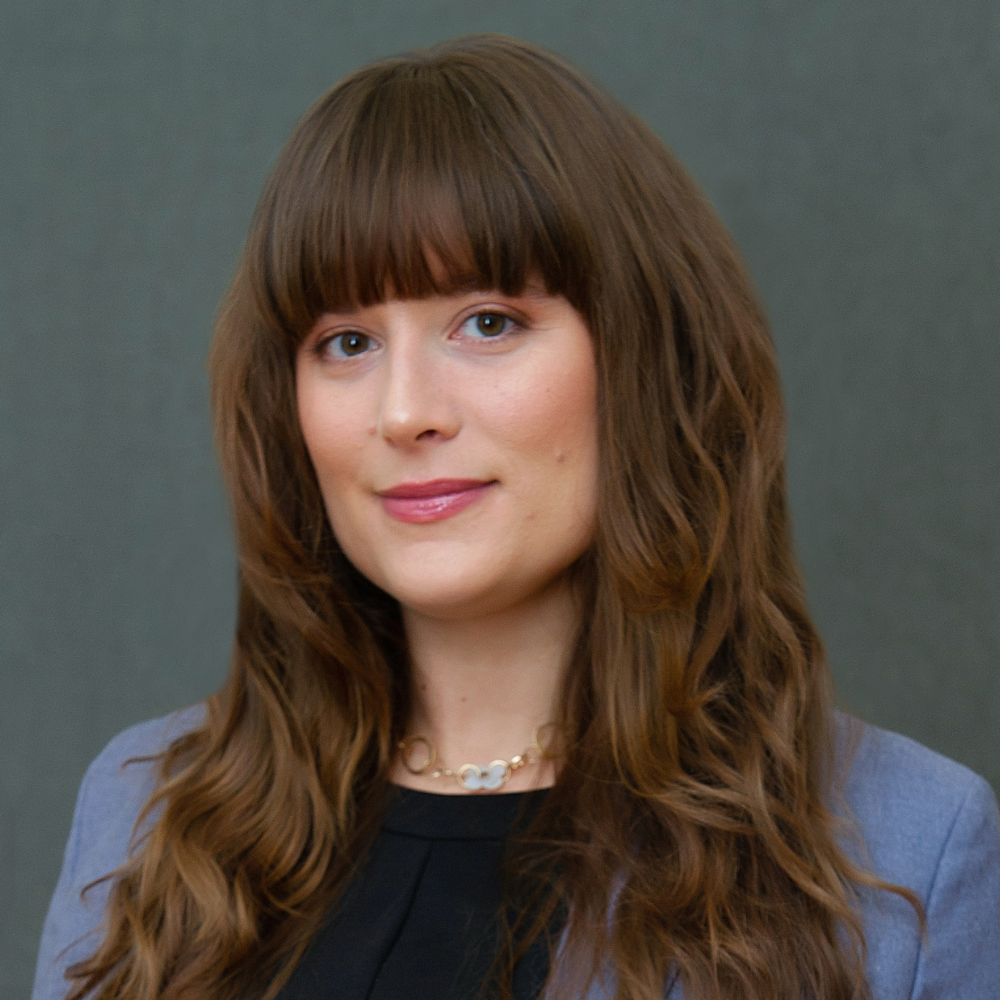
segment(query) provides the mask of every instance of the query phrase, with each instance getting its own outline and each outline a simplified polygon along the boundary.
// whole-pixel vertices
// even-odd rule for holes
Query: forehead
[[[278,168],[261,216],[267,274],[262,300],[273,308],[277,326],[296,341],[321,313],[354,309],[393,298],[420,298],[486,289],[517,296],[536,275],[550,294],[564,294],[582,311],[592,269],[585,225],[578,212],[567,177],[554,171],[544,138],[517,120],[497,121],[482,110],[489,105],[488,95],[474,104],[440,80],[398,79],[361,85],[358,94],[341,94],[307,120]]]
[[[314,303],[310,323],[325,315],[352,315],[389,303],[428,303],[461,305],[486,297],[494,297],[532,301],[561,294],[561,288],[551,288],[540,268],[530,259],[527,249],[519,255],[511,246],[509,256],[518,260],[518,267],[510,266],[499,274],[474,259],[474,242],[467,232],[461,231],[443,240],[423,237],[412,254],[395,253],[386,255],[386,259],[355,256],[341,262],[340,275],[333,275],[324,295]]]
[[[382,320],[391,315],[399,316],[408,315],[429,319],[445,319],[465,310],[477,308],[506,307],[534,312],[556,304],[568,304],[562,296],[550,294],[539,277],[530,275],[523,288],[513,292],[504,292],[498,289],[481,288],[475,283],[450,291],[417,297],[394,295],[392,290],[380,301],[363,304],[351,303],[323,311],[315,320],[311,328],[312,332],[333,322],[358,322]]]

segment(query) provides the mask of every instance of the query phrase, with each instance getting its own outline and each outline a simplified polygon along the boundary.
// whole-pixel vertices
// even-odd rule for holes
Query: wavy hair
[[[874,887],[916,898],[853,865],[834,812],[838,772],[828,671],[792,552],[786,499],[783,410],[774,352],[761,308],[729,235],[686,172],[644,124],[574,69],[532,45],[498,36],[475,36],[373,64],[349,76],[316,103],[296,128],[262,193],[235,280],[219,312],[210,363],[217,441],[234,517],[240,558],[238,616],[231,671],[200,728],[175,741],[159,761],[161,781],[143,816],[147,830],[110,887],[104,943],[73,970],[73,997],[100,1000],[223,1000],[276,994],[362,859],[385,811],[393,749],[408,715],[406,647],[398,605],[350,565],[331,531],[297,420],[293,362],[302,338],[322,311],[476,287],[516,294],[534,277],[581,312],[593,337],[599,380],[599,505],[594,542],[575,568],[585,609],[562,704],[566,751],[556,784],[510,857],[510,926],[495,969],[501,992],[509,996],[514,961],[557,923],[566,929],[549,977],[549,996],[569,995],[613,969],[619,999],[654,1000],[676,974],[693,1000],[835,1000],[867,996],[858,891]]]

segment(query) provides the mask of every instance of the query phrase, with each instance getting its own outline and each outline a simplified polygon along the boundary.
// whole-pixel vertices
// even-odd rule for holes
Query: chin
[[[451,560],[441,563],[424,559],[409,561],[404,566],[381,567],[382,572],[373,577],[378,586],[396,599],[403,608],[424,616],[444,620],[469,619],[500,612],[519,603],[544,585],[544,580],[538,583],[517,572],[517,566],[478,565],[468,560]]]
[[[385,580],[380,586],[398,600],[404,608],[429,617],[444,619],[462,619],[490,613],[517,601],[504,581],[478,579],[466,569],[463,573],[434,574],[426,572]]]
[[[549,558],[538,558],[541,544],[507,546],[485,545],[481,536],[475,540],[427,540],[407,546],[365,547],[347,555],[363,575],[397,600],[403,608],[428,617],[449,620],[469,619],[502,612],[519,604],[545,589],[579,554],[576,548],[546,554]]]

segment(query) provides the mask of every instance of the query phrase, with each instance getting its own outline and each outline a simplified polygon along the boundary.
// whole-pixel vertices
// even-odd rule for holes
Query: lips
[[[455,515],[466,509],[480,499],[496,484],[495,480],[490,481],[466,479],[439,479],[425,482],[403,483],[378,493],[385,510],[393,519],[409,523],[426,523],[441,520]]]

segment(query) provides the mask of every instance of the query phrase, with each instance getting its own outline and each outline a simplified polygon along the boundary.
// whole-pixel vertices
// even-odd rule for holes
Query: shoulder
[[[135,725],[115,736],[90,764],[81,783],[59,878],[50,905],[43,930],[32,1000],[55,1000],[64,996],[67,986],[62,974],[66,967],[94,950],[109,888],[108,882],[100,882],[84,894],[84,888],[112,872],[127,860],[138,816],[157,785],[156,757],[170,746],[172,741],[201,725],[206,708],[201,704]]]
[[[156,787],[157,773],[156,757],[168,748],[172,741],[200,725],[204,717],[204,706],[198,705],[129,728],[114,737],[88,767],[79,792],[64,864],[73,873],[91,881],[113,870],[125,861],[137,816]]]
[[[844,803],[855,834],[845,836],[844,846],[856,861],[886,881],[912,890],[923,904],[927,919],[927,936],[922,938],[913,908],[899,897],[886,892],[863,891],[861,901],[870,955],[869,964],[874,995],[890,997],[960,996],[972,998],[1000,996],[1000,818],[994,793],[986,781],[967,768],[907,738],[838,714],[836,721]]]
[[[986,811],[993,803],[992,791],[986,781],[966,767],[904,736],[869,725],[838,712],[836,717],[838,752],[844,765],[843,790],[847,806],[859,826],[869,850],[876,851],[888,863],[894,858],[911,873],[924,862],[932,867],[937,858],[935,846],[940,847],[963,807]]]
[[[155,757],[167,749],[173,741],[200,726],[205,718],[205,704],[199,703],[158,718],[136,724],[115,735],[91,763],[86,771],[81,788],[92,786],[96,789],[103,789],[110,785],[119,790],[141,785],[151,777]]]

